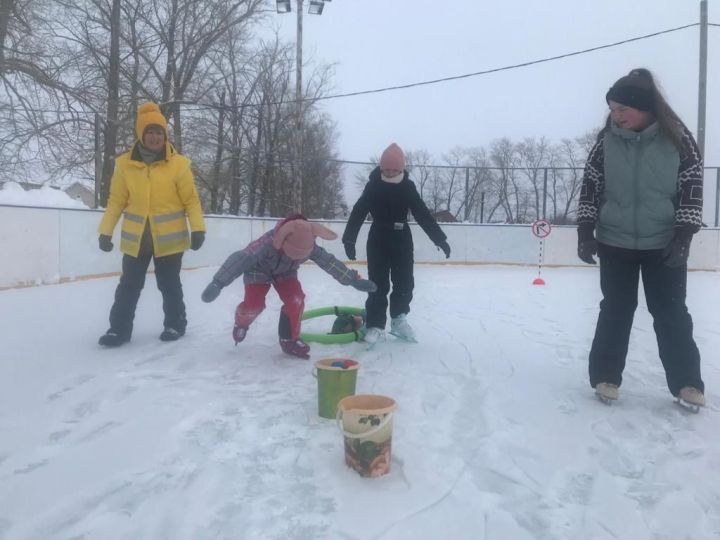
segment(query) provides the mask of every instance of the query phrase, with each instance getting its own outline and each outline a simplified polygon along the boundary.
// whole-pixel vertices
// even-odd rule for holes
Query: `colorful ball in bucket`
[[[343,361],[336,361],[331,364],[331,367],[336,367],[344,369],[347,369],[356,365],[356,362],[355,362],[351,360],[345,360]]]

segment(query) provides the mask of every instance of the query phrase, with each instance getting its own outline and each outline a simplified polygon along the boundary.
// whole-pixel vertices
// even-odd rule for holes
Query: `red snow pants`
[[[304,300],[305,296],[300,283],[296,277],[290,276],[272,283],[283,303],[279,328],[281,334],[283,333],[283,327],[289,323],[289,336],[281,335],[283,339],[298,340],[300,335],[301,319],[304,309]],[[243,302],[237,306],[235,316],[235,324],[241,327],[248,328],[250,325],[265,308],[265,299],[270,287],[270,283],[258,283],[254,284],[245,284],[245,294]],[[284,317],[286,324],[282,323]]]

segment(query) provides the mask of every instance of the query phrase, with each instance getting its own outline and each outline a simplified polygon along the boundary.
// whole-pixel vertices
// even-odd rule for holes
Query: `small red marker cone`
[[[534,279],[533,284],[534,285],[545,285],[545,281],[541,277],[537,277],[539,278]]]

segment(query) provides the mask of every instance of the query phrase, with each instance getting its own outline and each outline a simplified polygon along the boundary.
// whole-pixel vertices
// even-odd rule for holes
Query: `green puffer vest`
[[[673,234],[677,196],[678,171],[680,162],[679,152],[673,144],[659,132],[658,125],[654,123],[640,133],[614,126],[604,135],[604,168],[605,186],[600,198],[600,206],[596,232],[597,241],[613,246],[639,250],[663,249],[669,242]]]

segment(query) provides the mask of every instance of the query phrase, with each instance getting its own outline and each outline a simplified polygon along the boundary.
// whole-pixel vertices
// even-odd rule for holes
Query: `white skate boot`
[[[395,336],[405,341],[412,342],[417,342],[414,331],[407,321],[406,314],[401,314],[391,320],[391,328],[390,333]]]
[[[705,395],[699,389],[690,386],[686,386],[681,389],[677,397],[677,404],[694,413],[698,413],[700,408],[701,407],[706,405]]]
[[[595,390],[596,395],[601,401],[607,405],[610,405],[614,401],[618,400],[619,394],[619,389],[617,385],[610,383],[601,382],[596,385]]]
[[[371,327],[366,329],[363,337],[363,341],[367,344],[367,349],[369,350],[373,348],[377,342],[383,338],[385,334],[384,330],[376,327]]]

